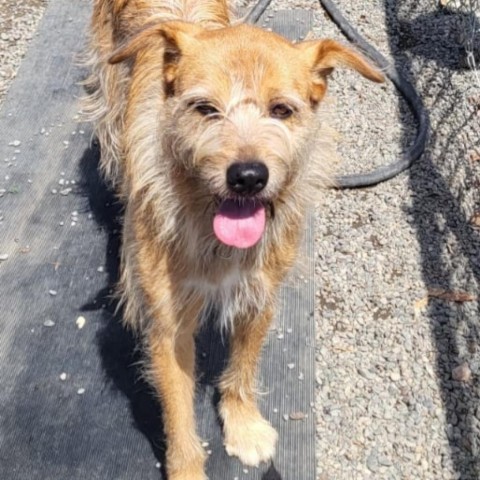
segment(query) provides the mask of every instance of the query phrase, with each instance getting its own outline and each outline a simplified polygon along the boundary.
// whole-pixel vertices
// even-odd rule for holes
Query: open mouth
[[[266,220],[266,208],[264,203],[254,198],[229,198],[220,201],[219,205],[214,217],[213,224],[214,232],[218,240],[226,245],[242,249],[250,248],[259,242],[265,230]]]

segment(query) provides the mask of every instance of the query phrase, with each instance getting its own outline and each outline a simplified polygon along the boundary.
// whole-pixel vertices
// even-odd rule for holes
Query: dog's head
[[[310,41],[294,44],[280,36],[251,26],[243,25],[214,30],[206,30],[196,25],[180,22],[169,22],[150,27],[139,34],[112,56],[110,63],[120,62],[146,49],[160,51],[163,57],[162,72],[167,124],[164,128],[164,147],[170,150],[172,159],[190,181],[191,188],[201,192],[215,207],[213,215],[213,229],[217,238],[225,244],[239,248],[247,248],[256,244],[262,236],[270,212],[304,187],[301,182],[308,176],[309,164],[308,152],[316,131],[315,113],[326,92],[327,78],[335,67],[350,67],[372,81],[382,82],[383,76],[354,51],[332,40]]]

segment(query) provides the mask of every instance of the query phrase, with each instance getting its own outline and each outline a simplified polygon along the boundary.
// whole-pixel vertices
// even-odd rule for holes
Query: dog
[[[383,82],[383,75],[355,51],[333,40],[316,40],[293,43],[276,34],[235,21],[225,0],[95,0],[91,29],[89,93],[85,111],[95,123],[95,133],[101,145],[101,169],[106,179],[114,186],[125,208],[122,238],[120,293],[125,323],[139,334],[146,358],[144,370],[160,399],[167,442],[166,467],[170,480],[205,480],[205,453],[196,431],[194,412],[195,374],[195,334],[201,321],[214,305],[221,327],[230,337],[230,357],[218,384],[221,397],[219,408],[227,454],[237,456],[245,465],[254,466],[273,458],[278,435],[258,410],[255,397],[257,362],[274,314],[278,287],[295,261],[308,206],[315,202],[320,187],[328,185],[334,149],[329,132],[317,116],[327,89],[327,79],[335,67],[349,67],[373,82]]]

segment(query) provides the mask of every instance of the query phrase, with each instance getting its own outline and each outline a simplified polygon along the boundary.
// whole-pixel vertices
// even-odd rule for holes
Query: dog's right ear
[[[172,70],[168,75],[169,67],[176,64],[183,51],[193,42],[197,41],[194,37],[204,29],[191,23],[176,21],[171,22],[165,22],[146,27],[136,34],[123,45],[118,48],[111,56],[108,61],[111,65],[122,62],[133,57],[142,49],[147,46],[157,43],[161,49],[163,46],[163,51],[165,62],[165,72],[167,76],[167,81],[170,81],[173,74]]]
[[[305,41],[296,45],[310,66],[312,77],[312,100],[315,104],[322,99],[326,91],[327,84],[326,79],[336,67],[346,67],[356,71],[366,78],[374,82],[381,83],[385,80],[384,75],[363,56],[351,48],[328,38],[323,40]]]

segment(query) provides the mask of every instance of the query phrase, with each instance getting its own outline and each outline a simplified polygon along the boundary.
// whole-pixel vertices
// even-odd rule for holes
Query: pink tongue
[[[215,234],[220,241],[227,245],[243,249],[251,247],[259,241],[265,229],[265,210],[264,206],[251,200],[245,199],[240,202],[235,200],[230,199],[222,202],[213,220],[213,226]]]

